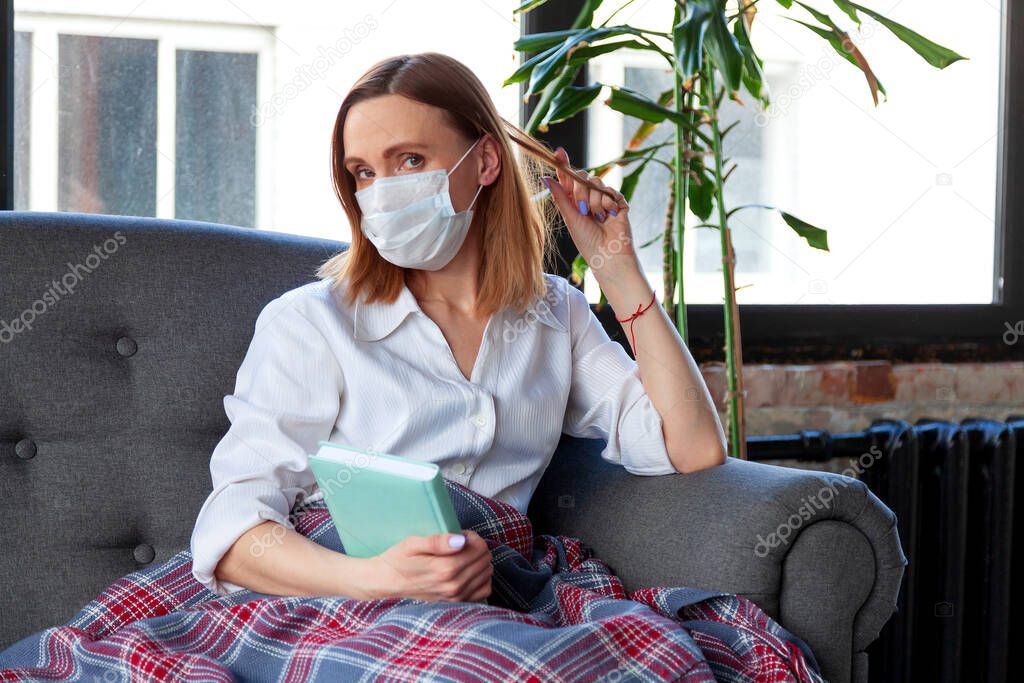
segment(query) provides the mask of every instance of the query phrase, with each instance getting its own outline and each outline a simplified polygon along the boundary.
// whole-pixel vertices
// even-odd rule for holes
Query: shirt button
[[[473,418],[474,423],[479,426],[484,426],[487,422],[486,418],[482,415],[478,415]]]
[[[465,465],[459,462],[455,462],[451,467],[451,471],[457,475],[462,475],[465,471]]]

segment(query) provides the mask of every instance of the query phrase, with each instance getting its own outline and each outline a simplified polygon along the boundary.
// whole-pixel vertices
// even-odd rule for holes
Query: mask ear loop
[[[475,147],[483,138],[482,134],[466,151],[447,174],[449,177]]]
[[[479,184],[478,188],[469,206],[467,207],[466,211],[470,211],[475,203],[476,200],[482,190],[484,186],[481,184]]]
[[[451,173],[459,166],[466,157],[484,137],[482,134],[466,151],[459,160],[448,173],[448,177],[450,177]],[[470,204],[465,211],[471,210],[477,198],[482,190],[483,185],[479,184],[476,192]]]

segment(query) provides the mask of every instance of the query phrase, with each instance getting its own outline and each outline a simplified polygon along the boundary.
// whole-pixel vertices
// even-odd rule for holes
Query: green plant
[[[505,86],[526,81],[525,98],[539,97],[525,129],[530,133],[543,132],[592,105],[605,87],[611,92],[602,102],[613,110],[642,120],[620,157],[585,169],[601,177],[616,166],[632,166],[624,175],[620,190],[629,201],[643,172],[653,163],[666,163],[654,157],[659,149],[672,144],[675,154],[669,168],[673,178],[664,233],[641,245],[642,249],[660,238],[663,248],[664,278],[663,306],[672,314],[684,343],[688,341],[683,276],[683,231],[688,207],[700,222],[692,226],[719,229],[724,293],[723,306],[730,454],[745,459],[745,441],[740,323],[734,282],[735,262],[729,220],[738,211],[751,208],[777,210],[786,224],[813,248],[828,251],[827,231],[772,205],[750,204],[727,208],[723,185],[737,165],[724,169],[729,159],[722,156],[723,142],[733,125],[721,129],[717,113],[726,94],[739,103],[741,90],[765,107],[770,106],[763,65],[750,40],[758,0],[737,0],[731,13],[726,0],[675,0],[671,30],[660,31],[609,22],[634,0],[626,0],[596,27],[593,16],[603,0],[585,0],[571,28],[522,36],[513,46],[521,52],[532,53],[505,82]],[[589,60],[620,50],[648,51],[659,55],[673,72],[674,85],[654,98],[622,86],[594,83],[584,86],[571,85]],[[875,105],[884,89],[861,51],[829,15],[797,0],[775,0],[787,10],[797,4],[811,16],[812,22],[787,17],[821,37],[844,59],[863,72]],[[867,8],[846,0],[832,0],[836,7],[859,26],[862,20],[858,13],[872,17],[936,69],[966,58]],[[672,140],[648,142],[657,125],[666,120],[673,126]],[[574,278],[581,282],[588,265],[578,256],[573,265]],[[524,14],[549,0],[528,0],[514,11]]]

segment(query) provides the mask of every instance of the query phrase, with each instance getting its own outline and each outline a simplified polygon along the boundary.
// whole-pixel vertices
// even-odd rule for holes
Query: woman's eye
[[[416,154],[409,154],[403,158],[400,164],[402,170],[414,169],[423,165],[423,156]],[[364,172],[371,173],[370,169],[364,167],[360,167],[355,170],[353,174],[357,180],[367,180],[373,176],[362,175]]]
[[[410,154],[403,159],[403,165],[407,168],[415,168],[422,165],[422,157],[417,154]],[[411,160],[417,162],[411,165],[404,165]]]

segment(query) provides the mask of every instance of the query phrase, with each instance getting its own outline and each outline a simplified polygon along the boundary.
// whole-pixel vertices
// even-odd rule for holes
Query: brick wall
[[[912,422],[925,417],[957,421],[970,417],[1004,420],[1011,415],[1024,415],[1024,361],[984,363],[892,363],[888,361],[852,361],[807,365],[747,364],[743,372],[746,401],[746,432],[748,436],[790,434],[805,429],[823,429],[834,433],[861,430],[878,418],[904,419]],[[702,363],[702,372],[718,407],[723,426],[727,425],[724,398],[726,383],[724,363]],[[847,463],[833,463],[821,468],[840,472]]]
[[[960,420],[967,417],[986,417],[1001,420],[1014,413],[1024,414],[1024,361],[992,363],[942,364],[917,363],[895,364],[885,361],[856,361],[811,365],[746,364],[743,372],[746,401],[746,430],[748,435],[786,434],[805,429],[825,429],[833,432],[856,431],[865,428],[875,418],[901,418],[912,422],[921,417]],[[724,422],[726,377],[724,363],[706,363],[701,368]]]

